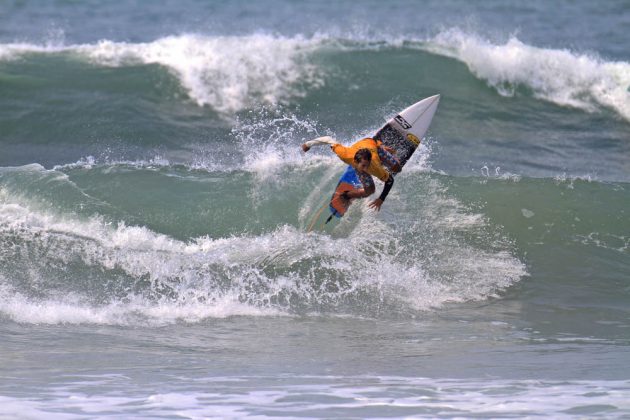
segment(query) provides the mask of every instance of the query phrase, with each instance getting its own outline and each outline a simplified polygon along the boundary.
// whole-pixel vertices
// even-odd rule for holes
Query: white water
[[[426,310],[451,302],[487,299],[517,281],[526,273],[524,265],[511,254],[509,245],[478,247],[455,237],[458,231],[480,236],[490,228],[483,217],[465,210],[457,201],[447,196],[437,182],[429,182],[426,187],[427,203],[420,211],[421,223],[398,225],[396,221],[380,217],[357,204],[354,220],[340,226],[342,235],[305,234],[303,230],[282,223],[280,216],[277,229],[258,235],[244,234],[222,238],[200,237],[182,241],[144,227],[109,221],[102,217],[81,217],[55,213],[9,189],[0,190],[0,233],[6,243],[0,256],[13,269],[5,268],[0,291],[0,313],[18,322],[35,323],[86,323],[128,325],[160,325],[181,321],[192,322],[235,315],[270,315],[318,312],[345,315],[378,317],[399,312]],[[62,182],[70,181],[38,166],[32,165],[15,171],[32,171],[38,178],[48,174]],[[394,193],[388,202],[396,213],[407,214],[403,208],[395,208],[405,203]],[[433,240],[416,242],[415,238],[429,235]],[[416,232],[410,238],[398,236]],[[71,269],[57,270],[68,265]]]
[[[531,418],[552,417],[557,419],[580,418],[619,418],[630,413],[630,383],[626,381],[559,381],[472,379],[468,380],[370,376],[300,376],[267,378],[254,376],[234,377],[218,377],[189,381],[208,390],[173,391],[129,389],[128,378],[120,375],[101,375],[54,387],[44,396],[44,400],[25,397],[0,397],[5,415],[32,418],[55,418],[56,411],[64,412],[63,418],[89,418],[112,415],[133,416],[138,413],[152,417],[217,418],[253,418],[285,416],[303,416],[311,413],[318,417],[336,416],[343,412],[345,417],[362,417],[368,411],[371,417],[451,417],[464,418],[481,416],[494,418],[505,417]],[[103,388],[114,387],[128,390],[124,393],[112,391],[104,393]],[[75,414],[68,417],[68,410]]]

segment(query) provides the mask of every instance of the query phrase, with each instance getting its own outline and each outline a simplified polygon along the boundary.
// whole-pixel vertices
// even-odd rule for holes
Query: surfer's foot
[[[310,147],[305,143],[301,145],[302,150],[306,153],[307,152],[310,150]]]

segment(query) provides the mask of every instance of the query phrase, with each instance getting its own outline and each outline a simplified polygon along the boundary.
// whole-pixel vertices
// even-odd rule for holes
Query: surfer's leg
[[[318,145],[322,145],[326,144],[332,146],[339,143],[329,136],[323,136],[306,142],[302,145],[302,149],[305,153],[306,152],[313,146]]]
[[[394,155],[390,153],[382,147],[378,147],[377,150],[378,156],[382,164],[386,167],[393,173],[397,173],[401,171],[400,161]]]

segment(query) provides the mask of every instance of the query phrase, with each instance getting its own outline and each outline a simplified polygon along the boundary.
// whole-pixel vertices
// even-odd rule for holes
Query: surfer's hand
[[[307,152],[310,150],[310,147],[305,143],[301,145],[302,150],[306,153]]]
[[[377,210],[375,211],[380,211],[380,209],[384,201],[379,198],[371,202],[368,206],[368,207]]]

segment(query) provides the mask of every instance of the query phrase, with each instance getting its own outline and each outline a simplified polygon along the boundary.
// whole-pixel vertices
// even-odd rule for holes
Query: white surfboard
[[[439,103],[440,95],[438,94],[424,99],[408,107],[392,118],[375,134],[374,138],[393,148],[403,167],[418,146],[425,135],[430,125]]]

